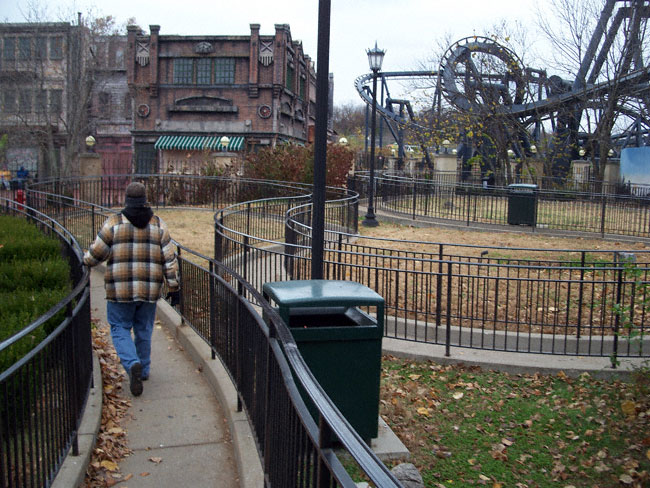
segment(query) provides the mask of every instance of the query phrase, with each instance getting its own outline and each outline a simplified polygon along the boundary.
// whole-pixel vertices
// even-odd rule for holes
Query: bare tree
[[[85,147],[85,138],[90,132],[91,122],[89,111],[93,88],[103,82],[99,71],[100,59],[97,47],[108,38],[118,35],[127,26],[118,26],[113,16],[95,17],[78,15],[75,22],[49,22],[47,10],[37,2],[31,2],[25,17],[28,22],[19,24],[6,24],[2,26],[3,32],[12,34],[13,41],[4,44],[4,67],[7,74],[3,80],[5,114],[1,117],[4,129],[10,136],[10,146],[38,148],[40,163],[38,170],[40,177],[64,177],[72,174],[79,154]],[[7,61],[12,62],[12,70],[7,70]],[[11,42],[16,44],[11,51]]]
[[[609,156],[613,135],[640,118],[648,125],[647,110],[647,94],[639,96],[636,87],[628,82],[629,75],[644,69],[647,65],[648,49],[648,1],[632,0],[628,2],[617,2],[613,0],[552,0],[540,6],[538,14],[538,26],[553,47],[549,65],[568,79],[572,91],[585,94],[573,108],[573,116],[586,138],[584,148],[591,159],[597,178],[602,181],[605,175],[605,163]],[[601,90],[593,90],[598,86],[607,87]]]

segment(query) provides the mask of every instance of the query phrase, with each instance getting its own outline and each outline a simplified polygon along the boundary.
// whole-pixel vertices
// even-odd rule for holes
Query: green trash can
[[[510,184],[508,187],[508,204],[507,221],[509,225],[529,225],[535,227],[537,214],[536,210],[537,204],[537,185],[533,184]]]
[[[355,282],[332,280],[295,280],[263,284],[263,294],[270,303],[275,303],[279,314],[288,325],[303,358],[321,386],[357,432],[367,443],[378,435],[379,395],[381,364],[381,343],[383,335],[384,311],[384,299],[370,288]],[[316,423],[318,419],[315,408],[303,393],[303,397]],[[375,309],[376,319],[364,311],[358,307],[370,307]]]

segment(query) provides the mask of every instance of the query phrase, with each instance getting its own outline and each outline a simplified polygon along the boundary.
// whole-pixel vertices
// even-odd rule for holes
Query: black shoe
[[[139,362],[134,364],[131,368],[129,373],[130,381],[130,390],[133,395],[137,397],[141,395],[143,391],[142,376],[142,366]]]

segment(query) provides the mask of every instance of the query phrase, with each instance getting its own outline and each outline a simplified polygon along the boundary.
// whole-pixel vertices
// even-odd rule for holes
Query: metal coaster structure
[[[430,133],[442,138],[444,115],[452,112],[481,121],[482,131],[467,130],[459,136],[457,151],[464,164],[478,154],[487,166],[496,167],[508,152],[520,159],[530,158],[537,148],[544,148],[541,156],[549,162],[550,176],[562,177],[567,175],[571,161],[585,155],[598,160],[604,145],[618,155],[623,148],[650,145],[650,69],[643,60],[648,48],[643,45],[650,11],[650,0],[607,0],[583,57],[574,80],[566,80],[556,75],[549,76],[546,70],[526,67],[514,52],[490,38],[478,36],[467,37],[454,43],[444,54],[438,71],[380,72],[381,86],[377,110],[395,138],[403,158],[404,130],[410,131],[421,147],[426,165],[433,170],[430,151],[437,145],[430,143]],[[391,86],[405,80],[430,83],[435,89],[431,110],[416,114],[411,100],[391,98]],[[369,85],[372,80],[372,73],[356,78],[355,85],[360,96],[367,105],[372,105],[372,94]],[[602,123],[585,130],[585,122],[593,113],[602,118]],[[612,69],[608,64],[616,55],[616,64]]]

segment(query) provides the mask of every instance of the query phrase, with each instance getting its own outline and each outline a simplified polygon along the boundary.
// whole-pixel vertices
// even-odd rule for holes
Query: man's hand
[[[166,299],[170,304],[172,306],[176,306],[180,304],[180,291],[178,290],[176,291],[171,291],[167,293]]]

